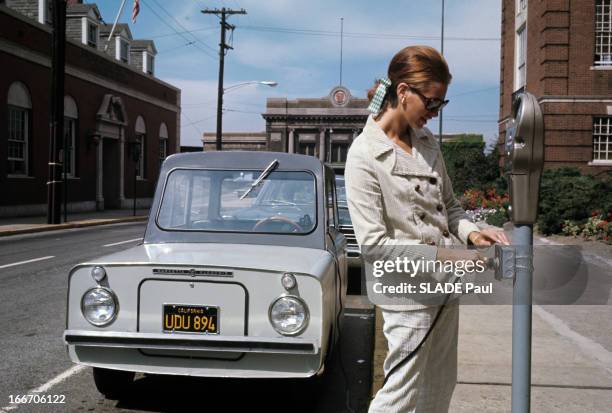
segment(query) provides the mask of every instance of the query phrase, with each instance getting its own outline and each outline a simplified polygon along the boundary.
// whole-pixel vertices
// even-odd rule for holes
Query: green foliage
[[[496,146],[490,153],[485,155],[484,150],[485,146],[481,135],[466,134],[462,136],[456,141],[444,143],[441,149],[449,176],[453,185],[454,192],[459,196],[469,189],[477,189],[485,192],[491,188],[495,188],[498,194],[507,192],[507,186],[505,178],[500,174],[500,170],[498,164],[499,158]]]
[[[537,224],[540,231],[544,234],[560,233],[562,229],[562,224],[565,220],[574,221],[578,223],[585,222],[593,212],[604,213],[612,212],[612,176],[608,175],[602,179],[589,175],[582,175],[578,169],[565,167],[557,169],[544,171],[540,188],[539,211]]]
[[[502,227],[504,223],[508,221],[509,220],[507,212],[507,210],[503,208],[498,208],[500,209],[496,209],[493,213],[488,215],[485,220],[486,223],[497,227]]]

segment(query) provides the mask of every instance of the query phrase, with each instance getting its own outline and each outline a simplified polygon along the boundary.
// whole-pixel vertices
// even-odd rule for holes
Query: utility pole
[[[66,0],[53,0],[53,18],[52,51],[51,90],[51,111],[49,145],[48,182],[48,201],[47,224],[60,224],[61,218],[62,164],[59,159],[58,146],[63,138],[64,126],[64,88],[65,66],[65,36]]]
[[[236,27],[227,23],[227,16],[237,14],[247,14],[244,9],[236,10],[223,8],[221,9],[208,9],[202,10],[202,13],[207,14],[214,14],[220,17],[221,32],[219,58],[220,56],[219,69],[218,91],[217,106],[217,119],[216,142],[216,150],[219,151],[222,149],[222,116],[223,94],[224,59],[226,49],[234,49],[229,45],[227,45],[225,41],[226,37],[226,30],[234,30]]]
[[[340,56],[340,81],[339,85],[342,86],[342,76],[343,52],[343,16],[341,19],[341,29]]]
[[[444,55],[444,4],[445,0],[442,0],[442,4],[441,25],[441,54]],[[439,143],[440,149],[442,148],[442,144],[443,124],[443,109],[440,109],[439,114]]]

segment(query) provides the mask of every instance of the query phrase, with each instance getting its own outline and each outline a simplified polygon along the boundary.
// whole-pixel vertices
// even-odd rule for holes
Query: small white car
[[[172,155],[163,163],[143,243],[130,249],[78,265],[69,273],[66,329],[63,336],[72,362],[92,366],[97,389],[109,398],[119,397],[137,373],[222,377],[273,378],[307,378],[321,373],[339,336],[339,325],[346,293],[347,260],[346,239],[340,231],[333,170],[311,156],[268,152],[210,152]]]

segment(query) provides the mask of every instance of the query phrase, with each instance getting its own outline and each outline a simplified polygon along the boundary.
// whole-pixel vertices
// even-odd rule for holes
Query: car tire
[[[133,382],[135,374],[134,372],[118,370],[115,370],[93,367],[93,377],[97,390],[108,399],[116,400],[126,393],[127,390]]]

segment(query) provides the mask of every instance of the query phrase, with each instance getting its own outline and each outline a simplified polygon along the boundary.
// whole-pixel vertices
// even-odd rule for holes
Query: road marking
[[[38,387],[27,392],[26,394],[35,394],[48,392],[52,387],[60,383],[70,377],[80,372],[87,367],[83,365],[75,365],[44,384]],[[7,406],[0,409],[0,413],[5,413],[13,410],[18,408],[21,404],[14,404]]]
[[[128,243],[142,240],[142,238],[135,238],[137,239],[132,239],[109,244],[103,245],[103,247],[108,247],[125,244]]]
[[[7,264],[0,266],[0,269],[2,269],[19,265],[35,262],[50,259],[56,257],[54,256],[44,256],[46,257],[42,257],[29,260],[23,261]]]
[[[612,353],[596,342],[574,331],[562,320],[545,310],[540,305],[533,305],[533,311],[546,322],[560,335],[567,338],[579,347],[586,355],[598,360],[601,364],[608,372],[612,373]]]

